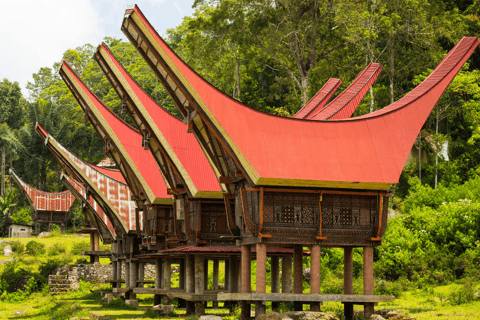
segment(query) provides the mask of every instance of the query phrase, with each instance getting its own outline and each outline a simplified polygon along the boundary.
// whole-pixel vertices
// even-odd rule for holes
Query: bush
[[[80,255],[82,251],[89,251],[90,249],[90,244],[86,242],[77,242],[73,244],[72,249],[72,254],[76,255]]]
[[[30,224],[32,220],[30,212],[31,210],[30,205],[29,207],[25,207],[18,210],[11,215],[11,219],[13,223],[28,225]]]
[[[48,255],[52,256],[57,255],[64,254],[66,251],[66,247],[65,243],[55,243],[55,244],[48,248]]]
[[[453,305],[458,305],[462,304],[471,303],[475,298],[475,290],[474,283],[473,281],[469,281],[466,279],[462,287],[460,288],[456,291],[451,293],[448,297],[449,302]]]
[[[29,255],[36,256],[45,254],[45,245],[36,241],[32,240],[27,243],[26,248],[28,252]]]
[[[23,253],[25,248],[25,245],[19,241],[12,241],[8,243],[12,246],[12,251],[16,253]]]

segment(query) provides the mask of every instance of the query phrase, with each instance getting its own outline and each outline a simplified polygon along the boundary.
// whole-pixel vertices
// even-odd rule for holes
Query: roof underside
[[[79,182],[73,179],[67,175],[62,174],[61,179],[67,187],[72,193],[76,195],[78,199],[88,207],[90,212],[94,215],[94,221],[97,228],[102,236],[103,243],[105,241],[106,236],[112,239],[115,235],[115,231],[113,226],[111,222],[96,201],[91,197],[87,200],[86,190]]]
[[[68,212],[75,199],[75,198],[70,191],[66,191],[57,193],[52,193],[39,190],[29,185],[19,178],[14,171],[10,168],[10,173],[16,182],[23,190],[27,196],[32,207],[36,211],[47,211],[64,212]]]
[[[61,69],[75,88],[70,87],[69,83],[66,84],[72,91],[76,90],[85,102],[85,106],[90,109],[84,111],[95,118],[97,127],[100,130],[108,137],[120,155],[120,160],[124,163],[117,163],[118,167],[129,168],[135,180],[141,187],[144,191],[150,203],[172,203],[172,199],[167,193],[167,189],[157,165],[151,153],[142,147],[142,135],[135,129],[130,126],[117,116],[107,107],[103,103],[85,84],[76,74],[66,62],[63,62]],[[128,183],[130,179],[126,179]]]
[[[46,143],[50,150],[54,155],[56,159],[72,178],[80,182],[86,187],[88,187],[89,193],[94,196],[98,204],[102,206],[102,210],[107,214],[111,214],[110,220],[117,219],[124,231],[132,230],[136,230],[135,210],[136,206],[134,201],[131,200],[132,196],[130,190],[126,184],[119,181],[110,175],[106,175],[106,171],[111,172],[115,170],[105,170],[103,172],[98,168],[82,160],[76,156],[50,136],[41,126],[37,124],[37,131],[41,137]],[[115,173],[115,176],[119,174]]]
[[[240,163],[242,170],[255,185],[294,186],[369,189],[386,190],[398,180],[410,150],[422,126],[435,104],[461,67],[472,53],[478,44],[477,37],[464,38],[447,56],[437,68],[424,82],[403,98],[388,107],[365,116],[339,121],[311,121],[280,117],[264,113],[248,107],[222,93],[198,75],[176,55],[160,37],[139,10],[136,6],[126,17],[126,23],[133,21],[147,38],[186,94],[190,96],[203,121],[213,128],[228,150]]]
[[[111,71],[109,76],[114,77],[117,84],[122,87],[122,91],[127,93],[129,100],[133,102],[133,107],[142,118],[146,127],[152,128],[153,134],[160,143],[162,148],[176,166],[176,170],[189,182],[193,183],[195,189],[199,191],[215,192],[219,193],[221,198],[221,189],[215,174],[206,157],[201,147],[196,140],[194,135],[187,133],[186,127],[182,121],[172,115],[159,105],[148,95],[143,90],[132,78],[115,58],[104,44],[97,50]],[[102,70],[106,71],[105,67],[101,66]]]

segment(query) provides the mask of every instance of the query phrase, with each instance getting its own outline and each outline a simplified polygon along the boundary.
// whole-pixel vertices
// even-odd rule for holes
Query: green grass
[[[154,312],[132,308],[124,304],[122,298],[116,298],[112,303],[108,304],[101,300],[100,291],[106,291],[110,289],[110,285],[81,282],[80,290],[62,295],[50,296],[47,287],[26,297],[14,298],[5,298],[0,291],[0,319],[70,319],[74,317],[92,317],[93,313],[99,316],[107,316],[112,319],[172,319],[168,317],[159,318]],[[421,289],[414,289],[402,292],[399,298],[393,303],[382,303],[375,309],[401,309],[405,311],[406,315],[418,320],[427,319],[480,319],[480,299],[473,294],[480,291],[480,286],[478,280],[462,280],[448,285],[438,286],[431,286]],[[46,249],[58,243],[64,243],[68,252],[64,254],[52,257],[47,255],[37,256],[30,256],[26,254],[14,254],[16,267],[26,269],[30,275],[38,273],[41,266],[45,264],[50,259],[64,259],[74,263],[79,256],[74,255],[70,252],[76,243],[89,243],[89,236],[80,237],[76,235],[63,235],[59,237],[7,239],[17,240],[25,244],[31,240],[45,244]],[[341,275],[330,273],[322,281],[322,290],[326,293],[332,293],[342,286]],[[342,303],[325,302],[321,310],[341,315],[343,311]],[[239,309],[231,316],[227,309],[207,310],[207,314],[217,314],[223,316],[225,320],[233,320],[239,318]],[[153,305],[153,295],[136,295],[141,307],[145,308]],[[219,283],[225,283],[224,272],[224,263],[220,260],[219,269]],[[354,287],[356,293],[360,293],[362,289],[362,279],[355,279]],[[178,287],[179,273],[173,273],[172,278],[172,287]],[[255,265],[252,265],[252,288],[254,291],[255,279]],[[211,278],[213,274],[213,261],[209,261],[209,273]],[[25,316],[16,316],[12,314],[16,311],[26,311]],[[185,310],[175,311],[177,317],[184,315]],[[110,262],[108,258],[102,258],[101,262],[106,264]],[[308,284],[304,283],[304,292],[309,292]],[[271,304],[267,302],[267,312],[271,310]],[[0,254],[0,260],[7,258]],[[356,309],[362,310],[362,306],[356,306]],[[271,276],[267,275],[267,284]],[[303,309],[308,310],[308,304]],[[283,311],[288,311],[284,305]],[[0,264],[0,271],[4,268]],[[416,287],[413,283],[410,287]]]

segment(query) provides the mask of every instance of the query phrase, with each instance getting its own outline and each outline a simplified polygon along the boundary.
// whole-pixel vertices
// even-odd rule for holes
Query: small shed
[[[32,226],[25,225],[19,224],[11,224],[9,228],[9,238],[22,238],[31,237],[32,233]]]

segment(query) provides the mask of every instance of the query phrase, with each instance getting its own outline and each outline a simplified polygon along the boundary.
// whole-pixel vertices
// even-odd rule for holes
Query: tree
[[[11,82],[7,79],[3,79],[0,83],[0,124],[7,124],[9,128],[18,129],[22,124],[24,102],[22,98],[21,90],[18,82]]]

